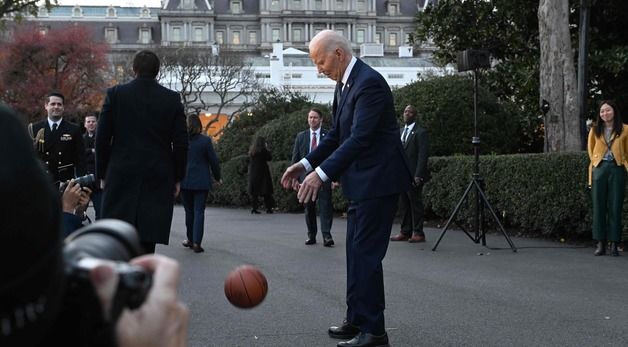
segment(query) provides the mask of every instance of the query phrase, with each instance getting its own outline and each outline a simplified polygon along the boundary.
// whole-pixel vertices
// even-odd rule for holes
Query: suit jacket
[[[601,137],[597,137],[595,133],[594,127],[592,127],[588,136],[588,143],[587,147],[590,160],[589,171],[589,186],[592,182],[592,168],[597,167],[602,160],[608,149],[606,142],[603,135]],[[622,133],[618,136],[614,132],[612,135],[611,151],[615,160],[616,165],[623,165],[628,171],[628,125],[624,124],[622,129]]]
[[[36,150],[40,158],[46,165],[48,171],[52,176],[54,180],[63,182],[75,177],[81,176],[86,174],[85,152],[83,138],[79,126],[62,119],[53,137],[47,118],[36,123],[32,124],[32,132],[36,139],[40,139],[35,145]],[[43,130],[43,141],[37,134]]]
[[[292,156],[292,163],[298,162],[303,158],[307,156],[310,152],[311,128],[306,130],[298,133],[295,139]],[[320,138],[319,142],[321,142],[328,133],[328,129],[320,128]],[[301,183],[305,176],[305,174],[298,179]],[[332,182],[328,182],[329,187]]]
[[[196,190],[212,190],[212,176],[216,181],[220,181],[221,177],[221,173],[218,159],[213,147],[211,138],[203,134],[199,134],[189,138],[189,148],[188,152],[186,172],[181,185],[181,189]]]
[[[405,159],[394,109],[392,93],[384,78],[377,72],[359,59],[357,59],[339,100],[335,100],[334,120],[332,128],[314,151],[305,157],[313,167],[319,166],[332,181],[340,180],[344,195],[351,200],[360,200],[397,194],[409,190],[411,186],[411,174]]]
[[[188,141],[185,117],[179,94],[160,85],[154,79],[140,77],[126,84],[118,85],[108,89],[97,126],[96,145],[96,169],[97,177],[105,180],[102,207],[102,218],[117,218],[133,224],[137,229],[142,242],[168,243],[174,202],[174,184],[182,180],[185,172]]]
[[[95,174],[95,136],[90,137],[86,131],[83,137],[85,146],[85,150],[86,166],[87,173]]]
[[[429,136],[427,130],[424,128],[420,127],[415,123],[413,128],[403,145],[406,154],[406,158],[408,161],[408,165],[414,177],[419,177],[423,179],[423,182],[427,182],[430,178],[430,175],[428,166],[429,144]],[[402,136],[405,126],[400,129],[400,133]]]

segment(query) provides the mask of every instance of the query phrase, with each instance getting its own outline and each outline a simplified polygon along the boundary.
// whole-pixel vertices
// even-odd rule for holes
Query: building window
[[[142,9],[140,17],[145,18],[149,18],[150,16],[150,12],[147,8],[143,8],[145,9]]]
[[[280,40],[280,29],[276,28],[273,28],[271,34],[271,38],[272,42],[278,42],[276,41]]]
[[[339,34],[344,37],[345,36],[344,34],[344,30],[342,29],[336,29],[335,31]]]
[[[215,34],[216,38],[216,42],[219,44],[223,44],[224,42],[224,32],[222,31],[216,31]]]
[[[336,10],[344,10],[345,6],[344,8],[344,1],[342,0],[336,0]]]
[[[235,14],[241,13],[242,11],[242,3],[239,1],[232,1],[231,4],[231,12]]]
[[[375,35],[375,43],[381,44],[382,42],[381,37],[382,39],[382,35],[381,32],[376,32]]]
[[[187,9],[192,8],[194,4],[194,1],[192,0],[182,0],[181,2],[182,8]]]
[[[107,17],[116,17],[116,12],[114,8],[113,7],[109,7],[107,10]]]
[[[302,8],[302,1],[300,0],[292,0],[292,9],[299,10],[303,9]]]
[[[182,32],[181,27],[176,26],[178,27],[172,27],[172,40],[170,41],[182,41],[182,37],[181,32]]]
[[[74,7],[72,13],[73,17],[80,17],[82,16],[82,12],[80,8],[81,7]]]
[[[391,79],[403,79],[404,75],[402,74],[388,74],[388,78]]]
[[[389,36],[388,45],[391,46],[397,46],[397,33],[390,33]]]
[[[256,73],[255,76],[256,78],[261,79],[263,78],[270,79],[271,77],[270,73]]]
[[[202,27],[195,27],[194,30],[194,37],[193,41],[200,42],[204,41],[204,31]]]
[[[105,31],[105,41],[110,44],[115,44],[117,41],[117,29],[115,28],[106,28]]]
[[[280,4],[279,0],[271,0],[271,10],[280,10]]]
[[[48,14],[48,9],[44,6],[40,7],[39,6],[38,13],[37,17],[47,17],[49,13]]]
[[[241,40],[240,31],[234,31],[232,34],[232,43],[237,45],[241,44]]]
[[[410,44],[412,39],[411,35],[410,33],[406,33],[404,39],[405,40],[404,43],[406,44]]]
[[[358,29],[356,33],[356,39],[357,43],[364,43],[365,41],[365,30],[361,29]]]
[[[293,36],[292,41],[298,42],[303,41],[302,34],[302,30],[299,28],[295,28],[297,29],[293,29]]]
[[[257,42],[257,32],[253,31],[250,31],[249,34],[249,44],[256,44]]]
[[[389,4],[388,11],[390,16],[395,16],[399,14],[399,9],[398,4]]]
[[[315,0],[314,5],[314,9],[317,10],[323,10],[322,0]]]
[[[360,12],[366,12],[366,0],[358,0],[357,5],[357,11]]]
[[[151,33],[149,28],[144,28],[140,29],[140,43],[145,44],[149,44],[151,40]]]

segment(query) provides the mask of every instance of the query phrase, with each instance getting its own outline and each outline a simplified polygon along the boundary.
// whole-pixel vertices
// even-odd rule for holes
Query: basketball
[[[248,309],[258,305],[265,299],[268,289],[267,280],[261,271],[257,268],[251,265],[241,265],[230,272],[225,279],[224,288],[225,295],[229,302],[236,307]]]

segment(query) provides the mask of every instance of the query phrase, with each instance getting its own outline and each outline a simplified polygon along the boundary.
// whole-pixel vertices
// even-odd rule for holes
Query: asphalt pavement
[[[438,229],[426,228],[427,243],[391,242],[384,263],[386,298],[386,324],[391,346],[628,346],[628,252],[619,257],[593,257],[593,247],[574,246],[542,240],[511,237],[519,251],[513,252],[500,232],[487,235],[487,247],[474,243],[460,230],[448,230],[435,252],[431,248],[442,231]],[[181,263],[183,272],[180,294],[191,310],[188,347],[281,347],[285,346],[334,347],[338,341],[327,336],[327,327],[342,322],[345,312],[345,290],[346,282],[345,243],[346,219],[339,217],[334,218],[332,232],[336,245],[331,248],[323,247],[320,234],[317,245],[305,246],[306,230],[303,214],[281,213],[252,215],[248,209],[206,208],[204,252],[197,254],[180,245],[185,236],[183,208],[176,206],[169,246],[158,245],[157,252],[175,258]],[[253,309],[237,309],[224,296],[224,279],[231,270],[242,264],[251,264],[261,269],[268,280],[269,290],[265,301]],[[399,231],[399,224],[394,224],[393,233]]]

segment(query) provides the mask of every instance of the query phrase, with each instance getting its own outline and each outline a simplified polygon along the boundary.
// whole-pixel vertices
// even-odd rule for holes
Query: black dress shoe
[[[305,245],[311,245],[316,244],[316,239],[312,238],[308,238],[305,242]]]
[[[186,239],[186,241],[185,239],[182,243],[183,246],[188,248],[192,248],[192,242]]]
[[[361,333],[352,339],[348,341],[342,341],[337,344],[338,347],[390,347],[388,340],[387,334],[385,332],[383,335],[377,336],[371,334],[365,333]]]
[[[251,214],[259,214],[262,212],[257,211],[259,210],[253,209],[251,210]]]
[[[349,323],[345,320],[344,320],[341,326],[333,326],[328,329],[328,333],[330,337],[338,339],[346,339],[354,337],[360,333],[359,327],[354,326]]]
[[[334,245],[335,244],[333,240],[334,239],[328,238],[330,239],[325,239],[324,242],[324,246],[326,247],[330,247]]]
[[[619,256],[617,244],[617,242],[611,242],[610,249],[610,255],[613,256]]]

